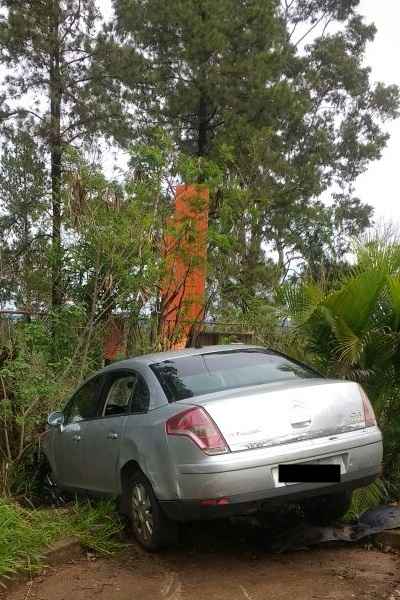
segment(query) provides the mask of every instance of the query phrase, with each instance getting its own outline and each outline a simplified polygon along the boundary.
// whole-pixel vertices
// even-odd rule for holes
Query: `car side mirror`
[[[59,411],[54,411],[56,412],[53,412],[48,415],[47,422],[50,427],[55,427],[60,426],[64,424],[64,416],[63,412]]]

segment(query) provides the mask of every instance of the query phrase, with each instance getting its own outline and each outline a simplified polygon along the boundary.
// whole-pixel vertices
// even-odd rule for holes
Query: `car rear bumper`
[[[280,504],[286,502],[294,502],[311,496],[338,493],[345,490],[351,490],[367,485],[381,474],[382,450],[381,433],[377,427],[370,429],[312,441],[308,440],[279,447],[223,455],[215,457],[205,463],[180,464],[177,468],[177,498],[159,498],[165,512],[173,518],[181,520],[201,519],[256,511],[265,503],[276,502]],[[344,465],[340,483],[302,483],[287,485],[278,483],[276,475],[279,464],[323,461],[339,456],[343,458]],[[205,500],[217,500],[223,498],[226,504],[219,506],[204,506],[201,502]]]
[[[354,479],[346,481],[344,477],[342,482],[338,484],[309,487],[309,489],[295,490],[295,486],[290,486],[290,493],[271,496],[268,489],[265,494],[251,493],[230,497],[228,504],[216,506],[202,505],[200,500],[183,500],[163,501],[159,502],[165,514],[170,518],[180,522],[226,518],[233,516],[254,514],[259,511],[270,509],[274,506],[300,502],[306,498],[349,492],[372,483],[380,474],[372,469],[368,469],[359,479]]]

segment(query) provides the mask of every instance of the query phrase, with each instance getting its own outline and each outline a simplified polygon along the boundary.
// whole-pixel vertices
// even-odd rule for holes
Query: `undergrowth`
[[[124,525],[115,511],[115,505],[111,502],[79,502],[66,509],[29,510],[5,499],[0,499],[0,579],[9,577],[16,573],[35,573],[43,564],[43,553],[48,545],[63,537],[76,536],[84,547],[98,553],[108,555],[124,547],[120,535]]]

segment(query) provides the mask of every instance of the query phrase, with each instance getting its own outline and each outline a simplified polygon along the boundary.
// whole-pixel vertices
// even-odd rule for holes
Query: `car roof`
[[[239,343],[232,343],[234,344],[205,346],[198,348],[187,348],[180,350],[174,350],[135,356],[129,358],[122,361],[114,362],[105,369],[132,366],[139,363],[147,366],[159,362],[184,357],[210,353],[231,351],[247,349],[260,349],[267,350],[264,347]]]

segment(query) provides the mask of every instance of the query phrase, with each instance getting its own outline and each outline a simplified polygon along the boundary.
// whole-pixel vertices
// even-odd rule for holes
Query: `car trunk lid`
[[[359,387],[356,383],[321,379],[303,381],[283,382],[227,391],[191,398],[187,403],[204,406],[222,433],[231,451],[240,451],[276,445],[342,433],[351,430],[363,428],[365,424],[362,398]]]

